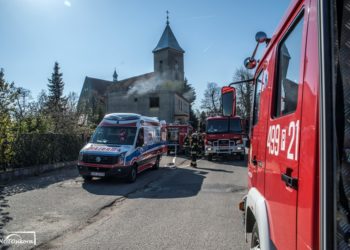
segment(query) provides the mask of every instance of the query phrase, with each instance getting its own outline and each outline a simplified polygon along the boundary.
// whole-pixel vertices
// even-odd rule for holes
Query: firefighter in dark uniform
[[[187,156],[189,155],[190,143],[190,138],[189,134],[187,134],[184,139],[184,143],[183,146],[185,155]]]
[[[201,133],[198,133],[198,138],[199,150],[198,150],[201,157],[203,156],[204,150],[204,139]]]
[[[191,136],[190,142],[191,158],[191,166],[193,167],[197,167],[197,163],[196,162],[199,152],[200,148],[199,147],[199,136],[197,132],[194,132]]]

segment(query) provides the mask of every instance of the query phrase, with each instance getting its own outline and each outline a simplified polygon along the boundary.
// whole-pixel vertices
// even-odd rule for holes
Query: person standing
[[[190,142],[191,158],[191,166],[193,167],[197,167],[197,159],[199,151],[199,136],[197,132],[194,132],[191,136]]]

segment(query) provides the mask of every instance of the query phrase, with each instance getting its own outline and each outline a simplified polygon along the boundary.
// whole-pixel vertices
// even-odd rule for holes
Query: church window
[[[150,97],[150,108],[159,108],[159,97]]]
[[[175,61],[175,67],[174,65],[175,71],[175,80],[179,80],[178,72],[179,70],[179,66],[177,61]]]
[[[163,70],[163,63],[162,59],[159,63],[159,71],[162,72]]]

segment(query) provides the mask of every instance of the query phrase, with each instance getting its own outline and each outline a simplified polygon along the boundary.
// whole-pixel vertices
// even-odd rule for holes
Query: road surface
[[[189,167],[189,160],[179,157],[164,156],[159,170],[150,170],[140,174],[133,185],[117,179],[97,180],[85,183],[74,167],[60,170],[10,183],[0,189],[0,226],[3,230],[2,238],[10,232],[27,231],[35,232],[37,249],[55,248],[60,249],[243,249],[250,249],[245,241],[241,214],[238,210],[238,203],[247,190],[247,174],[246,163],[238,160],[209,162],[205,160],[199,160],[197,169]],[[35,247],[25,243],[19,248],[28,249]],[[17,248],[13,244],[10,248]]]

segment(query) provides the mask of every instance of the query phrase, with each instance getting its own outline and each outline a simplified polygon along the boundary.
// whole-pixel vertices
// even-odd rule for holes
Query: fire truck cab
[[[248,158],[248,192],[239,208],[244,211],[245,231],[251,233],[251,249],[349,249],[350,229],[349,219],[350,209],[350,87],[350,72],[349,68],[350,48],[350,14],[349,1],[329,0],[293,0],[290,5],[281,23],[270,40],[262,31],[256,34],[257,46],[252,56],[245,60],[246,67],[250,69],[257,67],[252,81],[254,85],[253,104],[250,125],[250,144]],[[259,61],[254,60],[254,56],[259,44],[266,44],[265,52]],[[223,102],[223,110],[230,113],[230,102]],[[230,95],[229,91],[223,91],[223,100]]]
[[[243,137],[244,133],[242,123],[242,121],[239,116],[234,116],[230,117],[224,116],[216,116],[207,118],[206,128],[205,147],[205,155],[207,159],[211,161],[214,155],[238,155],[242,161],[245,155],[245,147],[243,143]]]

